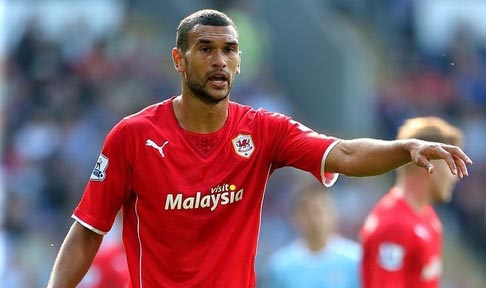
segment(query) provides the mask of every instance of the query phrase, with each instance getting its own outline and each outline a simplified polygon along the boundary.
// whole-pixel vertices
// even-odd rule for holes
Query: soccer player
[[[364,288],[438,288],[442,269],[441,258],[441,249],[442,229],[440,221],[431,205],[435,203],[448,202],[451,198],[454,185],[458,179],[456,175],[452,174],[445,163],[441,161],[434,162],[435,172],[431,174],[415,165],[407,165],[400,168],[397,172],[396,183],[374,208],[363,225],[360,235],[364,252],[361,271]],[[399,129],[397,139],[403,140],[412,138],[457,145],[462,144],[462,133],[455,127],[436,117],[420,117],[407,120]]]
[[[334,202],[329,192],[324,190],[322,186],[315,182],[311,184],[304,184],[297,189],[293,205],[293,215],[292,219],[299,236],[296,240],[274,252],[271,256],[268,264],[266,281],[262,287],[269,288],[304,288],[309,287],[332,288],[360,288],[359,266],[361,255],[360,247],[358,243],[337,234],[336,227],[337,217]]]
[[[63,243],[55,262],[48,287],[73,287],[83,278],[105,234],[109,231],[119,208],[123,210],[123,237],[132,287],[255,287],[254,265],[264,190],[269,176],[280,167],[291,166],[310,172],[321,182],[329,186],[333,184],[339,173],[355,176],[376,175],[394,169],[411,161],[431,172],[435,169],[430,159],[443,158],[450,169],[461,177],[467,175],[466,164],[473,163],[459,147],[417,140],[387,141],[368,139],[342,140],[317,133],[284,115],[254,109],[230,101],[229,96],[235,77],[240,71],[240,55],[237,29],[232,20],[222,13],[214,10],[201,10],[183,19],[177,29],[176,46],[172,51],[174,66],[181,78],[181,94],[146,108],[140,112],[122,119],[107,135],[95,167],[79,204],[73,212],[74,222]]]

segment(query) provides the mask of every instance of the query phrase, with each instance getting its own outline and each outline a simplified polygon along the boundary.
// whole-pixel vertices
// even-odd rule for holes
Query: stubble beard
[[[201,101],[206,104],[211,105],[215,105],[228,98],[229,94],[231,90],[231,82],[228,81],[228,90],[224,97],[216,98],[212,96],[204,84],[207,83],[207,80],[203,80],[199,81],[191,77],[191,73],[187,72],[186,75],[186,85],[189,89],[192,95],[193,95]],[[208,77],[204,77],[204,79],[208,79]]]
[[[436,187],[437,191],[435,191],[435,195],[432,200],[433,203],[430,204],[446,204],[452,201],[452,198],[453,188],[440,187]]]

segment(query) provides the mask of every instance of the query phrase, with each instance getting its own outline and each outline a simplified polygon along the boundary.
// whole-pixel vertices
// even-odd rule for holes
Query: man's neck
[[[227,98],[216,104],[207,104],[194,97],[180,95],[173,99],[173,107],[176,118],[180,126],[187,131],[204,134],[215,132],[222,128],[228,117],[228,111],[229,101]]]
[[[315,253],[320,251],[324,249],[328,241],[328,235],[326,234],[321,234],[319,235],[309,235],[308,237],[304,237],[304,241],[306,244],[309,250]]]
[[[395,193],[396,193],[402,198],[418,213],[422,213],[424,207],[432,204],[428,190],[428,183],[427,179],[422,179],[421,181],[418,179],[411,179],[405,178],[398,181],[394,188]]]

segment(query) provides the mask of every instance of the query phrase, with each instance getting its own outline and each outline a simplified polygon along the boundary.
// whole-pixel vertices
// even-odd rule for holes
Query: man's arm
[[[52,273],[49,281],[48,288],[75,287],[82,279],[87,272],[103,240],[103,236],[94,232],[75,222],[71,227],[62,245],[53,267]]]
[[[349,176],[369,176],[382,174],[395,169],[408,163],[412,162],[421,167],[425,168],[429,173],[433,173],[434,167],[430,160],[439,159],[446,161],[452,173],[462,178],[468,175],[466,164],[473,164],[469,158],[459,147],[440,143],[430,142],[414,139],[388,141],[363,138],[362,139],[346,140],[340,141],[330,152],[326,160],[326,172],[339,173]]]

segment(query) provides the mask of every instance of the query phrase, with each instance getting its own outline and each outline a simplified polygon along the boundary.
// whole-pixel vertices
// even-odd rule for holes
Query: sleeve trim
[[[321,165],[321,171],[320,176],[321,174],[321,180],[322,184],[326,187],[330,187],[337,181],[339,174],[337,173],[326,173],[325,170],[325,164],[328,156],[330,152],[341,140],[337,140],[332,143],[328,147],[324,153],[322,158]]]
[[[73,214],[71,217],[83,226],[88,229],[94,232],[103,236],[107,234],[109,232],[105,232],[100,230],[85,222],[75,215]]]

